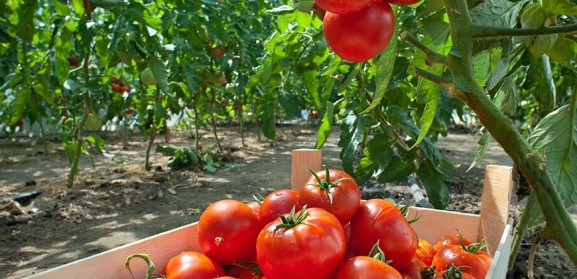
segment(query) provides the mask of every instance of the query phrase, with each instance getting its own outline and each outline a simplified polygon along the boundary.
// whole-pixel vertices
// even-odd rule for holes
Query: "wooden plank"
[[[148,254],[155,265],[158,271],[174,256],[185,251],[201,251],[197,239],[197,225],[196,223],[174,229],[130,244],[111,249],[105,252],[58,267],[32,276],[27,278],[41,279],[84,278],[106,278],[110,279],[119,278],[131,278],[130,274],[123,264],[129,255],[134,254],[144,253]],[[131,265],[135,278],[145,278],[147,267],[143,261],[139,259],[135,259]]]
[[[292,159],[291,160],[291,185],[293,190],[299,191],[311,174],[309,170],[310,169],[317,171],[322,169],[322,154],[321,150],[313,149],[296,149],[291,152]]]
[[[481,233],[489,246],[488,248],[492,255],[498,246],[503,235],[504,228],[509,220],[509,208],[511,197],[513,183],[511,174],[513,168],[501,166],[489,165],[486,168],[481,205]]]
[[[411,225],[417,234],[419,238],[425,239],[433,244],[439,240],[443,236],[457,233],[457,228],[462,234],[462,235],[472,240],[479,240],[480,238],[479,232],[480,222],[480,217],[479,215],[431,209],[423,208],[410,207],[409,212],[408,219],[412,219],[415,214],[420,215],[420,219],[412,224]]]

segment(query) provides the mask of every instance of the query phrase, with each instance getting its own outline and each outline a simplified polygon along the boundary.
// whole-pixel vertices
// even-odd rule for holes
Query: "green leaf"
[[[546,13],[547,14],[551,16],[562,15],[577,15],[577,4],[573,3],[570,3],[569,0],[543,0],[542,3],[543,3],[543,7]]]
[[[543,26],[547,17],[546,12],[543,8],[539,3],[535,3],[527,6],[521,16],[521,26],[524,28],[538,28]],[[544,54],[550,50],[555,44],[557,40],[558,34],[552,34],[550,35],[545,35],[534,37],[525,37],[524,39],[525,43],[529,49],[533,57],[538,57]]]
[[[573,97],[570,103],[554,111],[542,119],[531,134],[528,140],[531,146],[538,152],[542,153],[546,157],[545,165],[554,183],[558,188],[559,195],[567,208],[569,205],[577,203],[577,100],[573,92]]]
[[[435,208],[440,209],[444,209],[448,206],[449,191],[446,181],[451,178],[445,173],[438,171],[430,160],[424,160],[420,165],[417,171],[418,176],[422,182],[427,193],[428,198],[431,203]]]
[[[474,168],[483,158],[488,147],[490,142],[491,136],[489,132],[483,131],[482,135],[478,141],[479,147],[477,151],[471,164],[467,170],[467,172]]]
[[[413,171],[413,165],[404,158],[402,158],[399,156],[393,156],[388,164],[377,177],[377,181],[380,183],[394,182],[402,180],[407,178]]]
[[[503,27],[512,28],[517,24],[517,19],[521,10],[528,0],[516,1],[516,2],[505,0],[487,0],[476,6],[470,10],[472,20],[476,25],[481,26]]]
[[[276,114],[277,96],[274,91],[269,91],[262,96],[259,103],[259,116],[262,123],[262,130],[265,136],[270,139],[274,139],[276,136],[275,124],[276,118]]]
[[[419,94],[424,96],[425,107],[422,115],[420,119],[419,118],[420,131],[419,135],[416,141],[411,148],[413,148],[418,145],[424,139],[433,123],[439,102],[440,96],[440,90],[437,85],[425,79],[420,79],[420,87]]]
[[[31,91],[29,87],[21,85],[18,85],[14,90],[15,99],[11,106],[11,117],[8,125],[13,125],[17,123],[21,119],[22,115],[25,111],[31,94]]]
[[[340,157],[342,161],[343,166],[343,170],[348,173],[355,173],[354,170],[353,164],[355,157],[355,153],[359,143],[360,143],[365,132],[369,125],[366,120],[361,117],[357,117],[352,110],[349,110],[348,114],[343,120],[341,127],[341,135],[337,146],[341,147]]]
[[[474,69],[475,79],[479,84],[480,86],[484,87],[487,79],[489,75],[491,68],[491,62],[490,55],[489,51],[483,51],[478,53],[473,57]]]
[[[570,69],[577,70],[576,55],[577,57],[577,43],[573,40],[569,39],[564,35],[559,35],[557,40],[554,46],[546,52],[547,55],[558,63]]]
[[[291,6],[287,5],[283,5],[272,9],[267,10],[267,12],[273,15],[282,15],[292,13],[295,11],[295,8]]]
[[[166,67],[162,61],[155,56],[151,56],[150,65],[150,67],[155,78],[157,82],[157,84],[161,91],[162,91],[166,94],[170,94],[168,83],[167,71]]]
[[[552,73],[551,67],[548,56],[542,54],[542,56],[534,60],[529,67],[523,86],[526,89],[533,89],[534,94],[536,99],[539,104],[539,107],[543,115],[549,113],[554,109],[556,101],[556,88]]]
[[[357,183],[360,185],[364,185],[371,177],[380,175],[392,160],[394,153],[392,148],[391,139],[384,134],[377,134],[368,142],[363,152],[363,156],[359,162],[357,169],[356,176]]]
[[[302,75],[303,80],[303,84],[312,99],[314,104],[317,109],[321,109],[322,106],[319,94],[319,83],[318,78],[319,72],[315,70],[311,70],[309,71],[305,71]]]
[[[316,149],[321,149],[324,144],[328,138],[330,134],[333,123],[334,115],[334,105],[331,101],[326,103],[326,108],[325,113],[322,119],[321,125],[319,126],[317,138],[317,142],[315,146]]]
[[[380,104],[381,101],[385,94],[392,76],[395,64],[395,60],[398,53],[397,49],[398,41],[398,35],[397,37],[398,29],[396,28],[390,43],[380,55],[378,59],[377,66],[377,72],[376,76],[377,84],[377,88],[373,100],[369,106],[365,109],[363,113],[366,113],[370,111]]]

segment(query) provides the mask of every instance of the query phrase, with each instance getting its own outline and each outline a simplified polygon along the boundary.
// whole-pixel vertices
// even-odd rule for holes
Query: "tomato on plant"
[[[322,8],[328,12],[339,14],[346,14],[350,13],[355,12],[365,7],[374,0],[316,0],[315,2],[318,6]]]
[[[325,38],[329,47],[340,57],[345,60],[353,62],[360,62],[368,60],[376,56],[386,48],[390,41],[394,33],[395,25],[395,17],[390,5],[381,1],[372,1],[369,5],[356,12],[345,14],[332,13],[327,11],[323,21],[323,29]]]
[[[371,199],[361,203],[355,216],[351,221],[351,232],[349,244],[349,248],[355,255],[367,255],[375,243],[379,240],[379,246],[384,252],[388,260],[393,261],[389,264],[397,269],[402,269],[408,265],[415,256],[418,243],[417,237],[409,223],[395,204],[383,199]]]
[[[132,114],[134,111],[132,108],[127,108],[125,111],[125,115],[127,116]]]
[[[226,48],[224,46],[220,45],[219,45],[215,47],[211,50],[211,57],[215,58],[219,58],[223,57],[226,52]]]
[[[341,224],[345,224],[351,220],[357,211],[361,201],[361,193],[357,184],[351,176],[342,170],[329,169],[326,166],[324,170],[316,172],[311,171],[312,174],[302,187],[299,193],[299,204],[311,207],[317,207],[322,208],[335,215],[340,220]]]
[[[21,117],[20,120],[19,118],[16,124],[18,127],[22,127],[24,125],[24,121]]]
[[[76,56],[77,55],[72,55],[68,57],[68,62],[71,67],[75,67],[78,66],[78,60]]]
[[[297,213],[293,210],[289,215],[285,215],[266,225],[260,233],[257,242],[257,261],[264,275],[270,279],[324,279],[329,278],[342,261],[345,255],[346,243],[343,227],[335,216],[321,208],[304,208]]]
[[[120,93],[124,92],[121,90],[123,90],[123,86],[117,83],[115,83],[111,85],[111,90],[114,92]]]
[[[255,246],[257,237],[260,231],[261,226],[257,216],[250,207],[241,201],[233,200],[221,200],[213,203],[206,208],[201,215],[198,223],[197,232],[199,244],[206,255],[224,264],[231,264],[236,261],[249,259],[255,252]]]
[[[259,218],[262,224],[265,225],[279,217],[279,215],[282,215],[290,213],[291,209],[296,206],[296,210],[300,210],[301,206],[299,204],[299,192],[291,189],[279,189],[272,192],[265,197],[262,202],[260,207],[259,214]]]
[[[184,252],[169,260],[169,261],[163,269],[163,274],[166,275],[167,279],[182,279],[189,278],[210,279],[219,278],[219,276],[225,276],[226,273],[219,263],[203,254],[198,252]]]

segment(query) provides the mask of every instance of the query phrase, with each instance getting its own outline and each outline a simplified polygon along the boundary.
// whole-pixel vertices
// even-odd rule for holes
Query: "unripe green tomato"
[[[88,115],[84,125],[87,130],[91,131],[95,131],[99,130],[103,123],[102,124],[102,120],[97,113],[91,113]]]
[[[142,81],[144,85],[149,86],[156,85],[157,83],[157,81],[153,74],[151,69],[148,67],[142,71],[141,74],[141,81]]]

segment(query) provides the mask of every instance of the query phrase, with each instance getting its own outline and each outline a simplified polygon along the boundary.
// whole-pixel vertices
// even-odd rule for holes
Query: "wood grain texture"
[[[291,152],[291,185],[293,190],[299,191],[311,174],[309,169],[316,171],[322,170],[322,154],[321,150],[313,149],[296,149]]]

